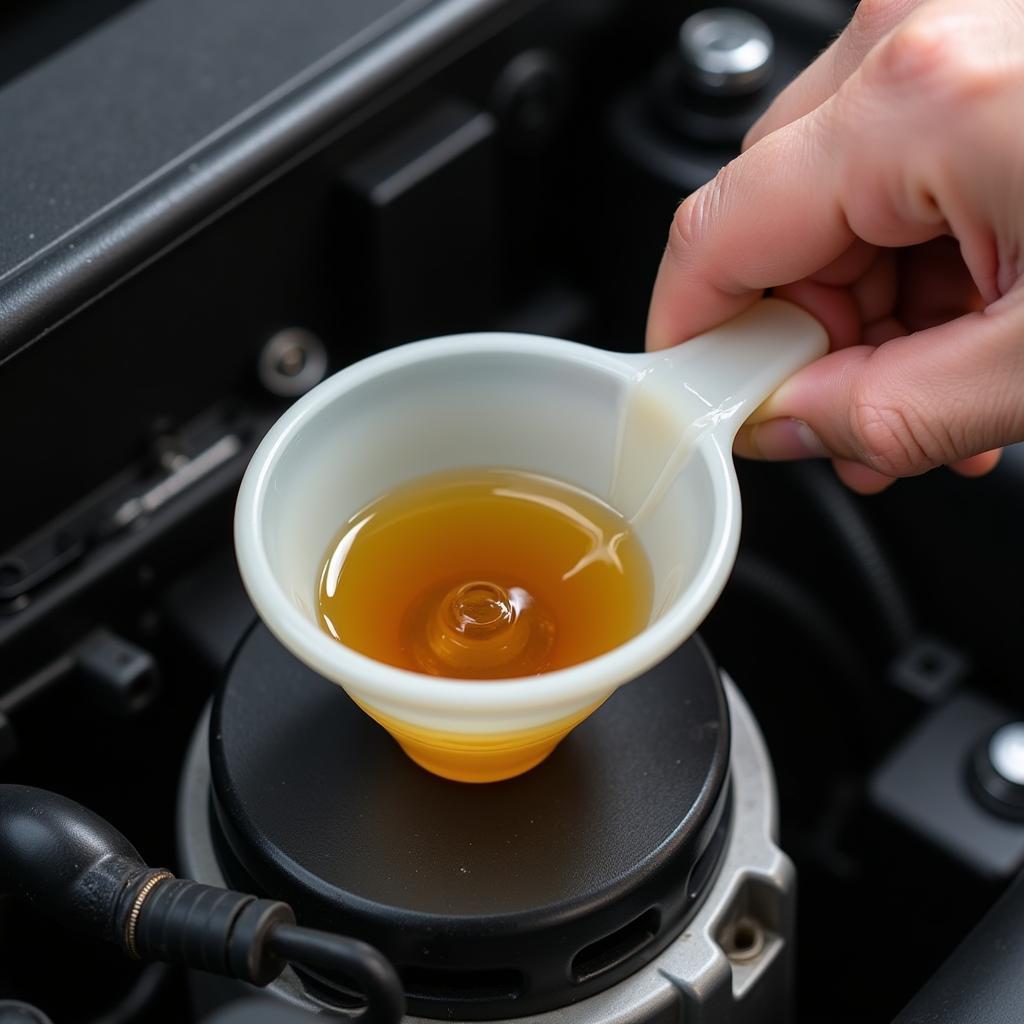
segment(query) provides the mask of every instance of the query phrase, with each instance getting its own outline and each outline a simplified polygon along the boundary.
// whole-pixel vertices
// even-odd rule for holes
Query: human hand
[[[829,331],[832,352],[793,376],[750,418],[737,439],[738,453],[771,459],[830,455],[841,478],[858,492],[877,492],[897,478],[945,464],[970,477],[989,471],[999,458],[998,446],[1024,439],[1024,0],[862,0],[851,23],[837,40],[785,90],[748,134],[742,154],[678,207],[653,292],[646,341],[651,350],[678,343],[739,313],[768,289],[814,313]]]

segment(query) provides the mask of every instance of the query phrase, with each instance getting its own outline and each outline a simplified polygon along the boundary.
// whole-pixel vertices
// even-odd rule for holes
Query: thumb
[[[983,312],[969,314],[912,335],[889,341],[876,348],[862,345],[833,352],[790,378],[757,410],[743,430],[736,446],[741,453],[769,459],[821,455],[858,462],[888,477],[914,476],[938,465],[950,464],[1024,438],[1024,294],[1010,294]]]

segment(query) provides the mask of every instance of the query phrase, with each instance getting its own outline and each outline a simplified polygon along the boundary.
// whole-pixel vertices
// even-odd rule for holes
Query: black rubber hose
[[[316,931],[298,926],[279,925],[268,939],[269,948],[282,959],[299,962],[334,980],[342,979],[354,984],[368,1000],[367,1009],[355,1018],[363,1024],[392,1024],[401,1020],[404,1012],[404,1000],[399,980],[393,966],[375,948],[357,940]]]
[[[822,513],[822,519],[842,543],[842,548],[878,611],[882,626],[889,635],[896,650],[901,651],[912,645],[919,637],[917,617],[874,529],[850,492],[826,465],[809,461],[794,464],[789,468],[800,486]]]
[[[360,941],[296,926],[293,913],[288,904],[172,877],[169,871],[147,867],[133,846],[106,821],[75,802],[47,791],[19,785],[0,784],[0,890],[18,897],[62,927],[115,944],[134,958],[174,963],[264,986],[276,978],[289,961],[331,974],[341,974],[355,982],[367,999],[367,1009],[355,1018],[370,1024],[398,1024],[404,1013],[404,993],[395,970],[376,949]]]
[[[743,551],[738,556],[730,580],[730,586],[742,591],[789,619],[825,655],[849,690],[864,707],[873,707],[874,697],[870,683],[871,675],[860,650],[838,623],[835,617],[784,569],[750,551]]]
[[[27,786],[0,784],[0,885],[4,891],[21,898],[28,906],[72,929],[109,942],[120,942],[117,915],[119,899],[128,886],[149,871],[137,851],[112,825],[79,804],[57,794]]]
[[[803,586],[783,569],[750,551],[742,551],[737,558],[730,580],[729,587],[752,598],[786,619],[819,650],[835,673],[829,681],[841,683],[848,702],[848,711],[855,719],[858,737],[867,735],[875,712],[876,697],[873,685],[873,678],[860,650],[829,611]]]

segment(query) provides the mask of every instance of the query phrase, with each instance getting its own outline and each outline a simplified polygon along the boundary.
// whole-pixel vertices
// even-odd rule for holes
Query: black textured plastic
[[[178,240],[197,223],[215,215],[247,189],[279,170],[297,151],[319,144],[351,111],[423,57],[508,0],[310,0],[296,7],[269,0],[225,0],[212,6],[199,0],[149,0],[139,3],[0,89],[0,125],[4,125],[5,158],[0,164],[0,193],[6,198],[0,245],[0,363]],[[76,174],[56,173],[57,167],[76,167]]]
[[[244,906],[234,922],[230,937],[230,945],[227,951],[228,972],[231,976],[244,979],[255,985],[264,986],[277,977],[286,961],[278,956],[268,947],[268,941],[275,929],[285,925],[294,925],[296,917],[288,905],[277,901],[257,899]]]
[[[255,897],[186,880],[170,879],[157,883],[147,897],[139,915],[135,938],[136,947],[141,959],[155,959],[186,965],[221,975],[232,975],[229,953],[235,921],[247,906],[255,902]]]
[[[275,929],[295,924],[295,916],[288,905],[187,880],[169,879],[156,884],[142,906],[135,937],[136,950],[143,959],[166,961],[264,986],[279,975],[288,957],[277,955],[268,944]],[[352,941],[331,935],[334,945],[353,946]]]
[[[699,640],[692,640],[643,678],[621,689],[535,769],[516,779],[484,786],[447,782],[420,769],[335,686],[309,670],[285,651],[261,625],[239,647],[211,720],[211,763],[225,870],[232,883],[290,903],[302,923],[356,936],[376,945],[400,968],[413,1014],[479,1019],[532,1013],[582,998],[637,970],[679,932],[703,893],[689,890],[690,876],[709,884],[715,870],[693,870],[703,853],[717,859],[727,821],[728,714],[719,677]],[[587,966],[578,983],[571,980],[574,960]]]
[[[913,1000],[895,1020],[893,1024],[1015,1024],[1024,1018],[1024,875],[1021,875]]]

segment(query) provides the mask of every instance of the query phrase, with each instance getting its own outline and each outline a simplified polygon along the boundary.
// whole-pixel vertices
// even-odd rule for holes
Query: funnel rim
[[[302,428],[343,396],[369,381],[416,364],[443,358],[505,354],[573,362],[620,377],[627,385],[637,374],[631,357],[551,338],[501,332],[488,332],[448,336],[409,344],[371,356],[331,376],[286,410],[257,448],[243,478],[236,504],[234,526],[236,554],[243,584],[260,617],[283,645],[312,669],[371,705],[383,700],[393,715],[398,706],[412,712],[453,713],[450,731],[481,731],[473,721],[502,712],[562,712],[565,708],[606,695],[663,660],[694,633],[723,589],[738,547],[740,510],[738,486],[731,456],[714,432],[703,433],[694,444],[694,455],[704,459],[718,510],[712,518],[711,538],[691,583],[654,622],[624,644],[585,662],[539,675],[484,681],[430,676],[378,662],[331,637],[297,609],[277,578],[263,544],[263,500],[272,484],[275,468]]]

